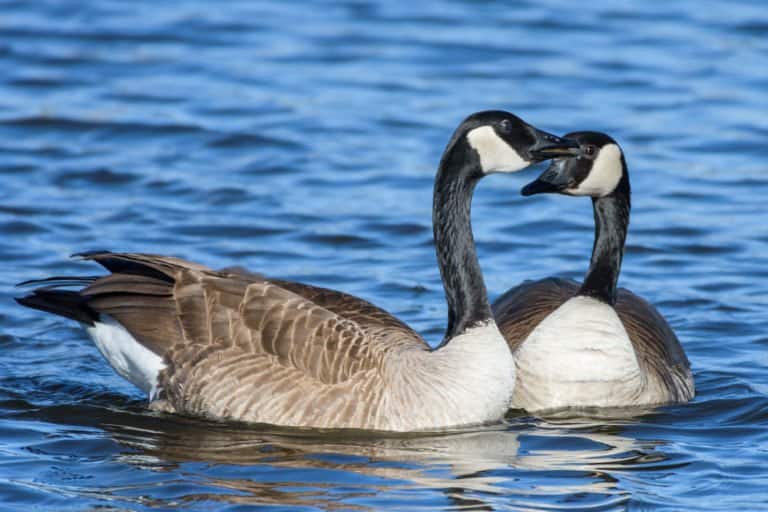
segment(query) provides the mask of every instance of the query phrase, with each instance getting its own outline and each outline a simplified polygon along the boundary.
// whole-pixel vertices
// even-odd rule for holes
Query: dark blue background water
[[[0,283],[0,509],[51,510],[241,510],[253,505],[322,510],[431,510],[440,507],[468,510],[768,509],[768,219],[766,215],[768,126],[768,8],[763,1],[630,2],[553,0],[502,4],[473,1],[418,2],[123,2],[0,1]],[[454,435],[381,439],[258,429],[149,415],[139,392],[116,376],[75,324],[14,305],[14,282],[56,274],[96,273],[96,268],[66,259],[71,252],[99,248],[174,254],[216,267],[237,264],[271,275],[342,289],[373,301],[411,323],[434,344],[441,337],[446,311],[431,242],[431,189],[436,163],[451,132],[465,115],[486,108],[507,108],[547,131],[598,129],[612,134],[625,148],[632,177],[634,211],[621,283],[659,306],[680,336],[694,368],[698,392],[695,402],[620,419],[550,420],[513,416],[503,425]],[[593,243],[590,201],[560,197],[520,198],[519,189],[533,172],[488,178],[478,189],[472,214],[483,269],[493,298],[520,280],[554,274],[580,278]]]

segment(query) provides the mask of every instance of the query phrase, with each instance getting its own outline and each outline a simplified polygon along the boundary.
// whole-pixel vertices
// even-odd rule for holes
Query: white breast
[[[495,323],[491,321],[468,330],[463,334],[453,339],[442,349],[432,354],[438,366],[434,368],[435,375],[443,380],[442,393],[451,395],[452,405],[461,419],[460,424],[478,423],[499,420],[509,408],[515,382],[515,366],[513,357],[506,341]],[[469,414],[476,415],[472,419],[464,416]]]
[[[578,296],[569,300],[549,315],[539,324],[515,353],[518,377],[513,402],[513,406],[532,411],[574,407],[610,407],[635,403],[642,393],[644,385],[637,358],[624,326],[613,307],[589,297]]]
[[[149,394],[151,400],[156,392],[158,374],[166,366],[162,363],[162,358],[141,344],[119,323],[110,316],[102,314],[97,322],[92,326],[85,325],[86,331],[94,341],[100,352],[118,374],[133,384]]]
[[[390,428],[394,430],[428,430],[450,426],[462,426],[499,421],[509,408],[515,383],[515,367],[511,351],[495,323],[488,322],[470,329],[450,340],[448,344],[430,353],[422,349],[410,350],[401,356],[394,354],[384,364],[385,381],[387,386],[383,408],[390,422],[402,417],[402,423],[394,423]]]

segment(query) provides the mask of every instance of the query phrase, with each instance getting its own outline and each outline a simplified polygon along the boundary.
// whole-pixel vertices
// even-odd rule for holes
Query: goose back
[[[315,286],[304,283],[267,277],[262,274],[253,272],[239,266],[225,267],[220,272],[227,274],[235,274],[271,282],[277,286],[301,296],[315,304],[343,317],[358,323],[364,328],[376,326],[400,332],[405,336],[421,338],[415,331],[390,313],[363,299],[337,290]]]

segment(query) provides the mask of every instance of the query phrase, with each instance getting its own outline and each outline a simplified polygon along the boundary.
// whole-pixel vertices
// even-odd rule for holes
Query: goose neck
[[[443,344],[468,329],[492,318],[485,285],[480,269],[471,227],[471,203],[474,189],[482,176],[477,155],[461,140],[448,147],[441,161],[435,183],[433,209],[433,227],[436,252],[448,308],[448,325]]]
[[[615,305],[618,276],[620,272],[630,216],[630,195],[628,179],[625,173],[617,189],[607,196],[593,199],[593,208],[595,223],[595,236],[590,266],[579,294],[593,297],[610,305]]]

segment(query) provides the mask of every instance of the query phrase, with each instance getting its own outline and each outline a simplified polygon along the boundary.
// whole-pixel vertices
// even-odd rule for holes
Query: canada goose
[[[510,113],[486,110],[469,116],[455,131],[441,158],[434,189],[433,217],[435,246],[448,307],[448,324],[443,344],[433,351],[413,330],[388,313],[363,300],[336,291],[239,272],[219,272],[175,258],[154,255],[96,252],[79,255],[103,265],[112,274],[98,278],[53,278],[32,283],[44,285],[18,301],[22,304],[77,320],[83,324],[105,358],[119,374],[149,394],[152,409],[191,415],[293,426],[411,431],[481,423],[500,419],[508,408],[514,385],[515,368],[512,356],[494,321],[477,258],[470,223],[471,199],[475,185],[487,173],[519,171],[538,161],[576,151],[577,144],[538,130]],[[82,287],[76,291],[60,289],[72,285]]]
[[[579,157],[555,159],[540,177],[522,189],[522,195],[553,192],[575,196],[588,196],[592,198],[595,222],[595,237],[590,266],[582,285],[568,279],[552,278],[526,282],[508,291],[493,304],[495,319],[514,353],[517,370],[517,379],[512,406],[530,411],[541,411],[573,407],[615,407],[689,401],[694,396],[694,384],[688,360],[671,327],[654,307],[627,289],[616,289],[629,221],[630,203],[630,187],[628,171],[622,151],[617,143],[607,135],[596,132],[575,132],[564,137],[578,141],[581,147]]]

